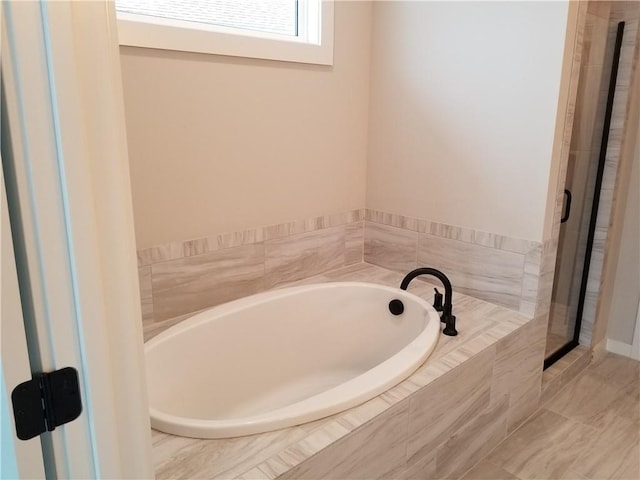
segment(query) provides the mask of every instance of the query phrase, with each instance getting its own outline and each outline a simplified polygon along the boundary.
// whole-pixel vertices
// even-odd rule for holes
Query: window
[[[330,65],[333,63],[333,0],[116,0],[119,40],[121,45],[248,57]]]
[[[215,1],[203,0],[116,0],[116,7],[119,12],[214,25],[235,28],[242,30],[251,30],[283,35],[296,36],[298,31],[297,0],[247,0],[243,1],[233,0],[219,0]]]

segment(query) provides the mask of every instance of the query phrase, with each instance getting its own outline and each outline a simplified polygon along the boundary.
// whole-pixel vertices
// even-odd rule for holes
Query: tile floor
[[[640,480],[640,362],[608,353],[602,360],[589,366],[516,431],[502,442],[488,457],[467,473],[461,480],[526,480],[530,479],[561,480],[594,480],[615,479]]]

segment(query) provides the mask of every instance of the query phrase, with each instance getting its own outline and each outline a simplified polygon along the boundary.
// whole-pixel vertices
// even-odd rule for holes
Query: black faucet
[[[442,307],[442,311],[441,322],[445,323],[443,334],[450,336],[456,336],[458,333],[455,327],[456,318],[452,313],[452,286],[447,276],[437,269],[424,267],[416,269],[408,273],[402,281],[400,287],[401,290],[406,290],[411,281],[418,276],[423,275],[432,275],[439,279],[442,283],[445,289],[444,305]],[[436,291],[436,297],[440,294]]]

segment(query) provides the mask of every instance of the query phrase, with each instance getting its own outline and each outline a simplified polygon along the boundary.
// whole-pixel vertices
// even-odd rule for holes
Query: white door
[[[43,458],[39,438],[23,441],[18,440],[16,436],[10,397],[11,391],[15,385],[31,379],[30,369],[17,278],[6,200],[3,178],[0,177],[1,188],[0,205],[1,212],[0,233],[1,266],[0,279],[0,376],[2,388],[0,396],[2,422],[0,428],[2,435],[0,442],[2,453],[0,468],[0,478],[5,479],[21,478],[30,479],[44,478]]]
[[[17,439],[12,411],[11,396],[12,386],[31,379],[31,375],[18,284],[5,190],[4,177],[0,168],[0,340],[0,430],[1,438],[0,479],[25,478],[44,478],[44,466],[39,437],[24,442]],[[3,6],[0,2],[0,25],[3,25]],[[0,60],[2,53],[2,35],[0,35]],[[2,160],[0,155],[0,167]]]
[[[70,366],[78,371],[83,411],[78,419],[41,435],[38,455],[32,451],[27,456],[43,459],[47,478],[147,478],[152,476],[148,411],[143,370],[142,339],[124,119],[113,2],[96,0],[91,2],[2,1],[2,147],[5,178],[30,366],[32,372],[48,372]],[[31,377],[14,372],[14,363],[3,363],[6,390]],[[30,441],[17,445],[12,470],[21,466],[20,453]]]

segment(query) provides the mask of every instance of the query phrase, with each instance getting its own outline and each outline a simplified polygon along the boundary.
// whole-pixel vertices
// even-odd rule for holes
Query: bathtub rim
[[[427,301],[408,291],[371,282],[334,282],[316,283],[271,290],[245,297],[201,311],[162,332],[144,344],[145,358],[149,351],[176,336],[211,320],[212,311],[217,316],[225,316],[270,298],[284,298],[313,289],[323,290],[344,287],[372,287],[392,294],[397,298],[406,297],[426,310],[424,329],[414,339],[393,355],[360,375],[330,389],[289,405],[257,415],[223,420],[209,420],[179,416],[162,411],[149,405],[152,428],[175,435],[203,439],[225,439],[255,434],[299,425],[331,416],[364,403],[376,397],[405,380],[423,365],[437,346],[441,330],[439,314]],[[323,408],[309,410],[308,404],[317,403],[336,395],[347,400],[333,402]],[[384,382],[376,382],[374,387],[364,388],[371,380],[384,374]]]

